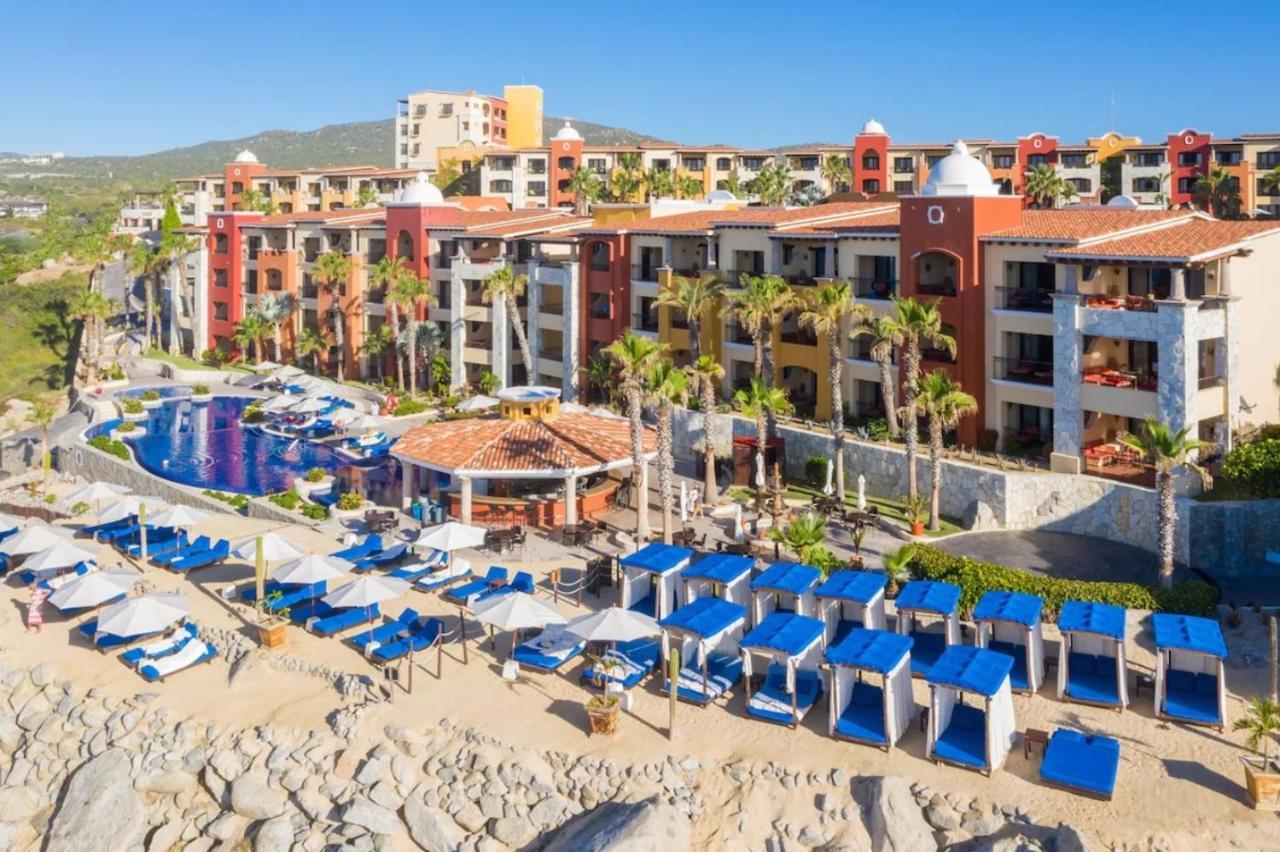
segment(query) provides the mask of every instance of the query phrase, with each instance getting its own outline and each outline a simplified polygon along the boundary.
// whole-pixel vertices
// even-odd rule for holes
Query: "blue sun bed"
[[[932,694],[927,753],[932,759],[990,773],[1002,765],[1015,733],[1015,724],[1009,677],[1012,661],[1007,655],[966,645],[950,645],[931,669],[927,679]],[[977,697],[979,701],[972,704],[959,703],[965,693]]]
[[[521,666],[548,673],[552,672],[583,653],[586,644],[564,631],[564,625],[549,625],[539,634],[517,646],[514,650],[513,657]]]
[[[220,539],[211,547],[199,552],[190,553],[169,563],[166,567],[171,570],[179,572],[185,572],[218,563],[228,558],[230,554],[230,542],[224,539]]]
[[[187,622],[179,627],[171,634],[158,642],[124,651],[120,656],[121,660],[132,667],[137,668],[139,664],[164,657],[177,652],[188,642],[196,637],[198,633],[198,626],[191,622]]]
[[[913,639],[911,662],[913,675],[926,677],[948,646],[959,643],[958,605],[961,593],[960,588],[952,584],[925,580],[912,580],[903,587],[895,601],[897,612],[896,631]],[[916,620],[920,615],[942,619],[942,632],[917,627]]]
[[[408,552],[408,545],[404,542],[396,542],[389,547],[355,561],[352,569],[358,573],[365,573],[376,567],[392,563],[405,557]]]
[[[1059,630],[1062,635],[1059,665],[1059,697],[1065,700],[1118,709],[1128,704],[1124,645],[1126,614],[1124,607],[1089,602],[1067,601],[1062,606],[1058,621]]]
[[[749,582],[752,598],[752,615],[754,623],[759,624],[772,612],[792,612],[804,615],[811,615],[812,593],[822,580],[822,572],[815,567],[791,562],[778,562],[771,565]]]
[[[1117,780],[1120,755],[1120,744],[1116,739],[1096,734],[1087,734],[1060,728],[1054,731],[1045,750],[1040,770],[1041,777],[1046,783],[1097,798],[1108,800],[1112,798]]]
[[[347,637],[346,641],[358,650],[363,652],[372,645],[381,645],[395,640],[407,634],[414,624],[420,620],[421,616],[413,608],[405,608],[394,620]]]
[[[1225,661],[1228,651],[1217,620],[1181,615],[1157,613],[1151,616],[1157,655],[1155,709],[1158,716],[1171,720],[1223,728],[1225,719]]]
[[[507,583],[509,572],[505,567],[491,565],[485,577],[471,581],[444,591],[441,596],[444,600],[463,606],[469,606],[472,602],[472,598],[477,598],[492,587],[498,587]]]
[[[380,608],[376,603],[369,607],[351,607],[340,610],[336,613],[310,621],[307,625],[307,629],[314,634],[323,637],[328,637],[352,628],[370,623],[381,618]]]
[[[743,666],[738,650],[738,642],[747,614],[746,607],[716,598],[705,597],[677,610],[658,623],[669,638],[693,640],[696,650],[683,663],[675,688],[678,698],[704,707],[723,694],[741,679]],[[662,692],[669,692],[672,686],[664,677]]]
[[[619,560],[622,576],[621,604],[624,608],[660,619],[670,613],[676,606],[676,586],[680,574],[689,564],[695,552],[691,549],[659,543],[650,543]]]
[[[366,536],[364,540],[350,547],[328,554],[332,557],[343,559],[354,562],[380,552],[383,548],[382,539],[379,534],[373,533]]]
[[[661,652],[659,640],[642,638],[626,642],[618,643],[617,647],[605,651],[601,658],[617,663],[619,670],[615,673],[603,673],[597,670],[595,664],[591,664],[582,671],[580,679],[597,684],[607,682],[618,683],[625,689],[630,689],[637,685],[657,667]]]
[[[1034,692],[1038,690],[1044,675],[1044,658],[1041,625],[1042,599],[1038,596],[1000,590],[990,590],[985,592],[974,608],[972,616],[978,631],[978,646],[1011,656],[1013,664],[1010,674],[1012,688],[1017,691]]]
[[[750,594],[748,583],[754,564],[753,558],[729,553],[711,553],[685,567],[681,573],[681,582],[684,588],[683,603],[686,605],[701,596],[710,595],[744,605],[748,603]]]
[[[751,654],[762,654],[771,657],[764,683],[747,701],[746,710],[748,715],[765,720],[794,727],[815,704],[822,691],[822,685],[818,670],[825,625],[816,618],[789,613],[775,612],[741,638],[739,644],[744,664],[744,674],[750,675]],[[794,693],[787,690],[788,670],[795,685]]]
[[[379,646],[368,652],[366,656],[376,663],[384,663],[398,660],[412,652],[421,651],[433,645],[443,633],[443,623],[435,618],[428,618],[411,626],[404,636]]]
[[[197,639],[193,639],[174,654],[154,660],[138,667],[138,673],[149,682],[163,681],[167,677],[205,662],[209,662],[217,656],[217,647]]]
[[[829,734],[837,738],[890,748],[906,730],[914,713],[909,657],[913,641],[910,637],[887,631],[854,628],[838,643],[827,648],[825,656],[831,670],[831,690],[828,725]],[[868,682],[863,679],[868,673],[879,679],[879,683]]]

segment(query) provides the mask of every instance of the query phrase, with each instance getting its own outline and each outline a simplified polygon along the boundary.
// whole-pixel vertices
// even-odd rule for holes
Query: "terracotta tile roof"
[[[511,206],[504,196],[451,196],[447,202],[460,204],[464,209],[472,211],[488,211],[492,212],[509,211]]]
[[[486,226],[479,228],[468,228],[466,232],[468,236],[473,236],[497,239],[508,239],[520,236],[545,233],[558,233],[578,230],[593,223],[590,218],[581,218],[561,215],[553,217],[532,219]]]
[[[589,229],[597,233],[640,234],[668,234],[707,233],[716,227],[741,225],[790,229],[814,228],[844,219],[853,219],[889,211],[896,207],[896,203],[859,201],[855,202],[839,202],[798,208],[764,207],[747,207],[729,210],[699,210]]]
[[[1193,217],[1194,213],[1182,210],[1144,210],[1093,208],[1073,209],[1057,210],[1028,210],[1024,212],[1021,225],[982,236],[983,241],[1014,240],[1021,241],[1064,242],[1072,243],[1124,232],[1132,229],[1151,227]]]
[[[1227,221],[1196,217],[1185,222],[1117,239],[1107,240],[1047,253],[1047,258],[1152,259],[1190,261],[1206,259],[1241,247],[1251,239],[1270,233],[1280,233],[1280,222],[1255,220]]]
[[[322,211],[306,211],[264,216],[260,219],[246,224],[251,227],[277,227],[295,225],[301,223],[316,223],[352,225],[364,225],[385,217],[385,208],[375,208],[345,209]]]
[[[512,421],[493,416],[427,424],[413,428],[400,438],[394,449],[395,455],[436,468],[457,471],[487,471],[508,472],[514,475],[538,473],[559,473],[599,469],[608,464],[629,460],[631,455],[629,421],[585,413],[563,413],[553,421]],[[646,426],[643,441],[645,453],[656,452],[656,433]]]
[[[839,235],[856,236],[862,233],[897,233],[900,225],[900,210],[894,209],[859,217],[854,219],[818,226],[815,230],[831,232]]]

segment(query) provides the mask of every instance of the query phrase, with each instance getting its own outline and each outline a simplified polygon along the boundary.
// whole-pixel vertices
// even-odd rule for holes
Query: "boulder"
[[[692,848],[690,820],[655,797],[645,801],[627,804],[613,802],[605,803],[567,824],[554,834],[544,852],[662,852]]]
[[[289,852],[293,844],[294,838],[294,832],[292,824],[289,818],[285,816],[278,816],[265,821],[258,829],[253,842],[253,852]]]
[[[454,820],[443,811],[428,806],[415,795],[406,801],[404,807],[404,817],[411,839],[426,852],[449,852],[461,848],[465,833]]]
[[[46,846],[47,852],[114,852],[130,849],[145,820],[144,810],[131,781],[129,756],[121,749],[110,749],[84,763],[71,777],[61,803],[53,817]]]
[[[361,797],[353,800],[343,810],[341,820],[344,823],[361,827],[375,834],[388,835],[396,834],[402,826],[399,819],[394,812],[375,804],[366,798]]]
[[[1064,823],[1059,825],[1055,837],[1055,843],[1054,848],[1059,852],[1099,852],[1102,848],[1080,830],[1072,825]]]
[[[41,806],[41,800],[35,790],[29,787],[5,787],[0,789],[0,817],[4,822],[16,823],[28,820],[37,813]]]
[[[886,776],[874,779],[870,787],[870,805],[867,819],[873,852],[935,852],[936,848],[931,828],[926,821],[906,779],[899,776]]]
[[[526,818],[514,816],[492,819],[489,824],[489,832],[494,838],[510,847],[517,849],[523,848],[537,837],[538,832],[535,826]]]
[[[279,816],[284,812],[288,799],[284,792],[270,787],[261,779],[253,775],[241,775],[230,784],[231,807],[233,811],[251,821],[264,820]]]

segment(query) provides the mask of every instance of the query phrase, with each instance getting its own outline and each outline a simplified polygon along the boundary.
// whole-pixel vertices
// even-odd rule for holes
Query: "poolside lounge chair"
[[[331,486],[323,490],[313,490],[307,497],[315,504],[327,507],[335,506],[340,497],[337,487]]]
[[[631,689],[655,670],[660,656],[660,642],[656,639],[637,639],[627,642],[619,643],[615,649],[608,650],[601,656],[602,660],[613,664],[613,668],[600,672],[594,663],[582,671],[581,680],[599,684],[608,683],[618,683],[625,689]]]
[[[382,537],[377,534],[369,534],[362,542],[347,548],[328,554],[332,557],[343,559],[354,562],[380,552],[383,550]]]
[[[175,528],[161,529],[148,528],[147,545],[147,552],[149,558],[153,551],[161,555],[181,549],[187,542],[185,530]],[[136,557],[141,555],[141,538],[140,533],[134,541],[123,548],[128,555]]]
[[[407,634],[414,624],[420,620],[421,616],[413,608],[405,608],[396,619],[378,626],[366,631],[360,631],[345,640],[364,654],[370,651],[375,647],[391,642]]]
[[[443,568],[418,579],[415,583],[415,587],[427,591],[433,591],[441,589],[472,576],[471,567],[465,560],[458,559],[452,561]]]
[[[136,534],[140,528],[136,516],[130,516],[127,519],[106,529],[100,530],[98,534],[98,540],[106,542],[114,542],[119,540]]]
[[[385,549],[354,562],[353,570],[359,573],[367,572],[378,566],[389,564],[405,557],[408,552],[408,545],[404,542],[398,542]]]
[[[218,563],[228,558],[230,554],[230,542],[224,539],[220,539],[210,547],[200,552],[193,552],[166,565],[169,570],[180,572],[184,572]]]
[[[428,618],[423,621],[415,622],[409,629],[404,636],[366,652],[366,656],[375,663],[383,663],[392,662],[406,656],[411,652],[418,652],[430,647],[443,635],[443,623],[437,618]]]
[[[107,522],[83,526],[77,530],[77,535],[91,536],[97,538],[99,534],[129,526],[133,524],[136,519],[132,517],[125,518]],[[16,529],[4,534],[0,534],[0,542],[12,534],[16,534]]]
[[[329,617],[339,612],[325,602],[320,597],[316,597],[295,606],[289,608],[289,620],[296,624],[305,626],[312,621]]]
[[[127,650],[121,654],[120,659],[127,664],[135,668],[147,662],[165,657],[182,649],[186,644],[197,636],[198,628],[194,623],[188,622],[178,627],[173,633],[162,639],[150,644]]]
[[[139,674],[149,682],[163,681],[167,677],[181,671],[209,661],[217,656],[217,648],[198,639],[193,639],[174,654],[149,662],[138,667]]]
[[[522,643],[515,648],[512,656],[521,666],[544,672],[553,672],[570,660],[582,654],[586,644],[564,631],[564,625],[549,625],[536,636]]]
[[[318,636],[329,637],[357,626],[368,624],[382,617],[378,604],[375,604],[368,608],[362,607],[352,607],[343,609],[334,614],[325,617],[309,620],[306,625],[306,629]]]
[[[910,657],[912,639],[886,630],[854,628],[837,644],[826,648],[826,659],[831,669],[831,695],[829,701],[828,732],[833,737],[890,749],[907,729],[915,709],[912,695]]]
[[[498,566],[491,566],[484,578],[471,581],[447,590],[442,594],[442,598],[446,601],[467,607],[492,587],[499,587],[506,584],[508,576],[508,569]]]
[[[329,420],[322,418],[318,418],[313,423],[306,427],[298,429],[298,434],[303,437],[311,439],[315,439],[327,437],[335,433],[335,429]]]
[[[1040,770],[1041,779],[1050,785],[1104,800],[1111,800],[1117,779],[1121,745],[1116,739],[1096,734],[1086,734],[1067,729],[1060,728],[1054,731],[1045,750]]]
[[[366,435],[347,438],[343,442],[343,446],[354,449],[364,449],[389,442],[386,433],[380,431]]]
[[[201,535],[176,551],[159,556],[154,555],[149,551],[149,556],[152,562],[163,566],[192,554],[201,552],[210,548],[214,544],[208,535]]]
[[[250,582],[239,588],[238,595],[242,601],[252,605],[256,603],[257,594],[255,582]],[[277,591],[281,592],[285,591],[285,586],[273,580],[267,580],[264,584],[264,595],[269,596]]]
[[[81,623],[76,628],[78,633],[89,640],[95,649],[104,652],[126,647],[137,643],[145,639],[162,636],[165,630],[154,631],[128,636],[119,636],[103,634],[98,634],[97,629],[98,620],[94,618]]]
[[[327,583],[322,581],[312,584],[288,587],[282,591],[280,597],[265,601],[263,605],[268,612],[275,612],[288,608],[292,608],[312,600],[323,597],[327,592]]]
[[[447,560],[445,553],[438,551],[432,551],[430,555],[425,559],[409,565],[405,565],[388,572],[388,576],[413,582],[444,565]]]

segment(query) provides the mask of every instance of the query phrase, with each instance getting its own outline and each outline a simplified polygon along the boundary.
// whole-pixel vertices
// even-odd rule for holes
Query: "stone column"
[[[192,308],[194,316],[192,327],[193,337],[193,354],[197,359],[203,350],[212,346],[209,330],[212,308],[209,298],[209,267],[210,257],[207,243],[201,238],[199,247],[196,253],[197,259],[195,270],[195,283]]]
[[[1083,346],[1079,323],[1080,295],[1072,293],[1055,293],[1053,299],[1054,339],[1054,365],[1053,388],[1054,410],[1053,449],[1050,459],[1051,469],[1056,472],[1077,473],[1081,472],[1082,452],[1083,414],[1080,403]]]
[[[1182,269],[1173,269],[1171,272],[1171,281],[1169,301],[1178,302],[1186,302],[1186,291],[1185,284],[1186,272]]]
[[[768,273],[772,275],[779,275],[782,273],[783,259],[783,247],[780,240],[770,240],[770,256],[769,260]]]
[[[505,300],[495,299],[490,307],[491,334],[490,369],[499,380],[500,386],[504,388],[511,384],[510,370],[511,348],[513,344],[509,314]]]
[[[1240,412],[1239,345],[1235,338],[1235,332],[1241,325],[1240,301],[1232,296],[1224,301],[1221,308],[1224,313],[1224,333],[1220,343],[1222,350],[1219,354],[1222,361],[1225,384],[1224,390],[1227,425],[1224,438],[1221,442],[1224,453],[1232,448],[1232,432],[1238,426]]]
[[[1075,295],[1079,292],[1078,284],[1079,274],[1079,267],[1073,264],[1066,265],[1063,293]]]
[[[451,366],[450,385],[451,391],[459,390],[466,384],[467,378],[466,366],[464,362],[464,348],[466,344],[466,324],[464,316],[466,309],[466,289],[460,266],[467,261],[461,251],[461,241],[458,242],[457,251],[451,262],[449,286],[449,301],[451,314],[450,325],[450,362]]]
[[[580,385],[580,362],[582,298],[578,264],[575,251],[571,261],[565,265],[562,292],[563,329],[562,338],[562,396],[566,402],[575,402],[579,399]]]
[[[1219,263],[1219,273],[1218,290],[1220,295],[1225,296],[1232,296],[1231,275],[1231,271],[1232,265],[1231,258],[1223,258]]]
[[[1199,310],[1197,302],[1171,301],[1160,301],[1157,306],[1157,349],[1158,381],[1157,418],[1172,430],[1190,428],[1194,438],[1198,421],[1196,409],[1196,397],[1198,393],[1198,344],[1193,323]]]
[[[708,239],[707,244],[707,261],[706,268],[708,272],[717,271],[719,267],[717,254],[718,242],[714,237]]]
[[[674,241],[672,237],[664,237],[662,240],[662,265],[667,268],[674,268]]]
[[[524,266],[528,281],[526,290],[528,298],[526,313],[526,332],[532,360],[532,373],[526,377],[526,384],[533,385],[541,384],[538,363],[541,346],[541,332],[539,319],[542,297],[542,285],[538,280],[539,263],[531,261]]]
[[[402,460],[400,464],[401,465],[402,487],[402,510],[407,512],[412,502],[417,496],[417,478],[416,476],[417,468],[406,461]]]
[[[578,522],[577,503],[577,478],[574,474],[565,478],[565,497],[566,501],[565,516],[565,525],[573,525]]]
[[[460,487],[461,500],[460,507],[460,519],[461,523],[469,525],[472,523],[472,481],[470,477],[466,476],[459,476],[458,479]]]

